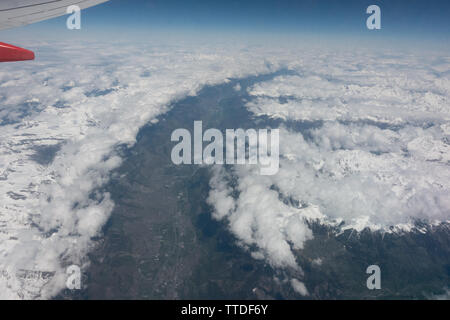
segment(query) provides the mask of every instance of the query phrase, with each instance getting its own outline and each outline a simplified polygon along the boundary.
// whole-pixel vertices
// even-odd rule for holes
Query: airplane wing
[[[2,0],[0,3],[0,30],[21,26],[45,20],[64,15],[66,14],[67,7],[71,5],[76,5],[83,9],[108,1],[109,0]]]
[[[68,7],[72,5],[76,5],[83,9],[103,3],[109,0],[0,0],[0,30],[21,26],[49,19],[60,16],[65,15]],[[33,60],[35,55],[30,51],[0,42],[0,62],[10,61]]]

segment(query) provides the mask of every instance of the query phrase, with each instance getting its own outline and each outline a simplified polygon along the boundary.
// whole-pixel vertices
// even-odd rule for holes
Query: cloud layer
[[[114,151],[119,144],[132,145],[140,127],[167,111],[171,102],[188,95],[194,95],[202,86],[225,82],[228,78],[268,72],[279,65],[276,55],[271,63],[259,51],[251,52],[238,47],[210,47],[189,45],[177,46],[165,44],[161,45],[102,43],[39,43],[39,60],[29,63],[4,65],[0,73],[0,155],[0,297],[8,299],[50,298],[65,286],[64,271],[66,266],[72,264],[84,265],[89,262],[85,258],[93,243],[92,238],[98,236],[114,205],[108,195],[94,190],[108,182],[110,171],[120,165],[121,159]],[[49,272],[54,276],[43,276],[42,272]]]
[[[120,144],[133,145],[138,129],[169,109],[170,102],[194,94],[204,85],[221,83],[228,79],[271,72],[288,67],[294,74],[257,84],[248,91],[252,98],[246,106],[254,115],[288,120],[280,129],[280,170],[276,176],[260,176],[258,166],[236,166],[231,170],[214,166],[209,202],[214,208],[214,218],[225,220],[242,245],[257,259],[264,259],[276,268],[290,268],[301,279],[302,274],[293,251],[313,236],[304,219],[319,219],[326,223],[345,222],[344,228],[387,228],[392,225],[406,230],[417,217],[433,223],[449,220],[449,139],[450,59],[439,54],[422,56],[388,53],[377,55],[369,51],[320,49],[223,46],[165,45],[93,43],[40,44],[40,59],[30,63],[5,65],[0,72],[0,296],[9,299],[50,298],[65,286],[64,268],[70,264],[87,265],[86,256],[115,205],[108,195],[98,191],[122,160],[114,150]],[[291,285],[300,294],[308,294],[307,288],[299,280],[290,279]],[[318,123],[300,131],[288,125],[292,123]]]
[[[323,223],[342,225],[342,229],[403,230],[411,230],[418,219],[433,223],[449,222],[450,218],[450,62],[448,57],[437,54],[414,55],[406,53],[384,53],[376,55],[370,52],[354,51],[330,52],[323,50],[314,54],[306,52],[287,63],[293,74],[279,76],[272,80],[256,84],[247,91],[251,97],[246,106],[257,117],[266,117],[283,120],[280,129],[280,170],[275,176],[261,177],[254,166],[237,166],[231,170],[214,169],[209,200],[213,206],[215,217],[226,221],[243,246],[249,250],[255,258],[265,258],[273,267],[296,268],[294,249],[302,248],[305,241],[313,237],[305,221],[318,219]],[[291,281],[294,290],[302,294],[306,292],[296,279]]]

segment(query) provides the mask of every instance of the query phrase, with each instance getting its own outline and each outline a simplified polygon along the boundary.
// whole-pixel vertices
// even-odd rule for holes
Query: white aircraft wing
[[[83,9],[103,3],[109,0],[0,0],[0,30],[21,26],[49,19],[67,14],[66,9],[72,5],[76,5]]]
[[[72,5],[77,5],[80,9],[84,9],[93,6],[109,1],[110,0],[0,0],[0,30],[26,25],[60,16],[67,14],[67,8]],[[8,62],[29,60],[33,60],[35,56],[33,52],[7,43],[0,42],[0,62]]]

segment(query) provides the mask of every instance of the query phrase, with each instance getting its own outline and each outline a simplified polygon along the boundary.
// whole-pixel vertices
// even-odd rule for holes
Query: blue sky
[[[450,1],[432,0],[388,0],[384,1],[372,0],[240,0],[215,1],[211,0],[111,0],[110,2],[82,11],[82,29],[79,33],[108,32],[117,35],[125,35],[164,32],[191,32],[217,34],[270,34],[289,35],[318,34],[332,36],[350,36],[388,38],[402,37],[411,40],[432,38],[441,41],[448,41],[450,32]],[[65,16],[23,28],[18,31],[3,31],[0,35],[16,34],[22,31],[50,35],[72,32],[65,29]],[[380,5],[382,16],[382,31],[368,31],[365,24],[368,15],[364,12],[370,4]]]

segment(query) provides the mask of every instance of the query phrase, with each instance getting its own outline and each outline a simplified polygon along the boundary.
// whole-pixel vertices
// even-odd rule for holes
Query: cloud
[[[441,123],[450,119],[450,80],[448,76],[448,64],[437,71],[433,66],[437,57],[432,55],[417,55],[403,54],[391,59],[385,58],[383,54],[377,56],[361,55],[355,52],[353,56],[339,55],[326,55],[313,58],[307,55],[299,63],[290,63],[298,75],[284,75],[267,82],[259,83],[249,89],[249,94],[255,97],[247,105],[250,111],[258,115],[266,115],[277,118],[293,120],[314,121],[320,120],[329,121],[370,121],[392,125],[401,125],[405,123],[423,124],[423,122],[434,122]]]
[[[118,167],[122,160],[114,151],[117,145],[133,145],[139,128],[168,110],[173,101],[195,93],[204,86],[225,82],[230,78],[270,72],[272,68],[279,68],[280,63],[275,55],[270,63],[260,51],[250,52],[238,47],[124,43],[120,45],[112,42],[84,43],[63,42],[50,46],[41,43],[39,59],[31,63],[5,65],[0,72],[0,136],[0,257],[0,297],[8,299],[50,298],[64,288],[65,267],[71,264],[88,265],[86,255],[94,244],[92,238],[98,235],[115,205],[108,195],[97,190],[109,180],[110,171]],[[45,163],[36,161],[36,148],[60,149]],[[21,270],[34,274],[40,271],[51,272],[54,276],[47,278],[18,276]]]
[[[303,283],[298,280],[294,278],[290,280],[293,290],[303,296],[305,296],[309,295],[308,291]]]
[[[297,131],[282,126],[280,134],[280,170],[275,176],[260,176],[258,166],[235,166],[230,172],[215,166],[208,201],[214,208],[214,217],[225,221],[242,246],[258,259],[264,259],[275,268],[289,268],[302,275],[295,254],[312,235],[305,220],[318,219],[326,223],[345,221],[345,227],[360,229],[365,227],[384,228],[393,225],[405,227],[418,217],[434,222],[449,220],[449,103],[450,87],[448,58],[437,55],[420,56],[391,53],[387,55],[352,50],[336,52],[330,49],[280,48],[229,46],[131,44],[66,42],[49,47],[42,43],[40,59],[30,63],[5,65],[0,72],[0,240],[0,297],[8,299],[50,298],[65,286],[64,268],[70,264],[89,265],[86,256],[114,207],[113,199],[97,190],[108,181],[111,171],[123,161],[114,151],[118,145],[133,145],[139,128],[168,110],[170,103],[188,95],[194,95],[205,85],[213,85],[235,78],[272,72],[287,67],[296,74],[257,84],[249,91],[251,98],[246,107],[257,116],[276,117],[291,121],[317,121],[322,123],[312,129]],[[36,149],[42,146],[60,148],[47,163],[35,161]],[[16,276],[27,269],[34,277]],[[299,293],[306,292],[293,280]],[[52,272],[51,278],[37,271]]]
[[[315,211],[310,208],[306,209],[294,208],[280,201],[278,193],[270,188],[272,181],[268,176],[262,176],[250,166],[235,166],[235,172],[239,176],[238,185],[234,189],[227,184],[231,177],[222,166],[215,166],[213,170],[214,175],[210,182],[211,191],[207,200],[215,209],[213,213],[214,218],[227,220],[231,230],[236,236],[242,246],[250,251],[253,257],[266,259],[273,267],[287,267],[301,271],[292,252],[292,248],[299,249],[303,248],[304,241],[312,238],[312,232],[306,225],[304,219],[305,211]],[[239,193],[239,197],[235,200],[232,196],[233,192]]]
[[[435,69],[436,62],[446,58],[430,55],[416,55],[396,53],[374,55],[357,51],[334,54],[324,51],[313,56],[304,54],[288,63],[293,74],[279,76],[274,79],[254,84],[248,91],[251,97],[246,106],[257,118],[263,116],[281,119],[280,136],[280,170],[275,176],[259,177],[256,167],[249,166],[237,166],[228,172],[214,168],[209,201],[215,209],[214,218],[225,220],[244,248],[250,250],[255,258],[264,259],[276,268],[296,268],[294,249],[301,249],[304,243],[313,236],[305,221],[318,220],[326,224],[339,225],[343,223],[342,229],[362,229],[409,231],[418,219],[433,224],[450,221],[450,108],[450,88],[448,65],[439,64],[439,68]],[[226,185],[226,180],[234,183]]]

